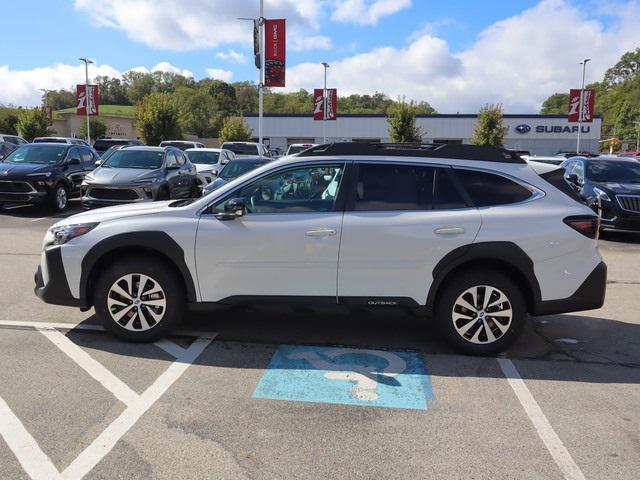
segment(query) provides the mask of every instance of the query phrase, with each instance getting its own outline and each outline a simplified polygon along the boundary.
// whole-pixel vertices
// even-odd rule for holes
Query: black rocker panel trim
[[[461,265],[479,261],[494,261],[507,264],[518,271],[526,281],[530,292],[523,292],[531,301],[532,306],[538,304],[541,298],[541,291],[536,277],[535,277],[533,261],[520,247],[511,242],[482,242],[458,247],[443,257],[433,270],[433,281],[427,297],[427,305],[431,307],[435,304],[437,293],[448,274]]]
[[[87,291],[91,275],[95,266],[104,256],[117,249],[125,247],[133,249],[138,248],[149,249],[160,255],[167,257],[179,271],[184,281],[188,302],[195,302],[197,298],[194,282],[189,269],[186,264],[183,250],[167,233],[160,231],[141,231],[120,234],[104,239],[92,247],[83,258],[80,285],[80,295],[83,302],[87,305],[90,292]]]

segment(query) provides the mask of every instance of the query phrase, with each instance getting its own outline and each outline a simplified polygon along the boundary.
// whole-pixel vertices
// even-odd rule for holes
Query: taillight
[[[564,223],[580,233],[588,237],[588,238],[597,239],[599,234],[600,220],[598,216],[569,216],[564,219]]]

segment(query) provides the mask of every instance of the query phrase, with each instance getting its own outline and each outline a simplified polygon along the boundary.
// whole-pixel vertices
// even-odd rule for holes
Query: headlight
[[[597,198],[598,198],[602,201],[612,202],[610,198],[606,192],[596,187],[595,186],[593,190]]]
[[[133,181],[133,183],[138,185],[143,184],[148,184],[157,182],[161,181],[163,177],[146,177],[148,178],[144,178]]]
[[[70,225],[60,226],[52,226],[47,232],[44,242],[45,246],[54,245],[61,245],[66,243],[72,239],[83,235],[94,229],[98,225],[97,221],[96,223],[90,223]]]
[[[34,173],[28,174],[25,176],[32,178],[46,178],[50,177],[52,173],[50,172],[43,172],[41,173]]]

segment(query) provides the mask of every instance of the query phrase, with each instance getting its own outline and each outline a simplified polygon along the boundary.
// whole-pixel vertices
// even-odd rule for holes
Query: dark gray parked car
[[[199,196],[196,167],[189,161],[184,153],[175,147],[155,147],[133,146],[116,150],[110,157],[90,174],[86,176],[82,188],[82,204],[85,209],[109,205],[181,198],[189,198]]]

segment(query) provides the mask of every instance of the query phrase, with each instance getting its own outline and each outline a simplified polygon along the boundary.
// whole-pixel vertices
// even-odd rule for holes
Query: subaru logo
[[[529,125],[525,124],[522,124],[515,127],[516,132],[517,132],[520,134],[525,134],[531,131],[531,127]]]

